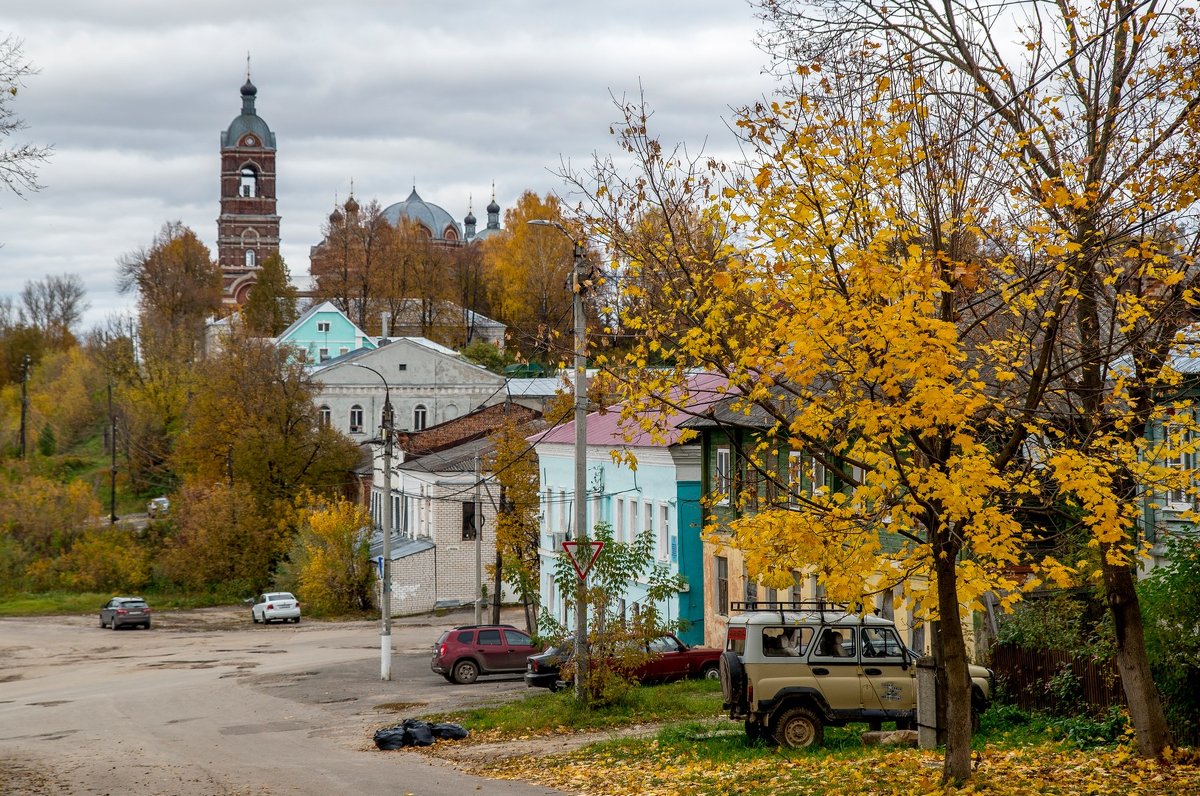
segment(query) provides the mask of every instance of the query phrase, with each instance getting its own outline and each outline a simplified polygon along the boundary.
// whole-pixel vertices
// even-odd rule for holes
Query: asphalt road
[[[155,613],[154,629],[101,630],[96,616],[0,619],[0,794],[171,794],[175,796],[374,793],[459,796],[469,793],[528,795],[556,793],[539,786],[477,778],[410,751],[380,752],[370,740],[374,731],[410,716],[513,697],[527,691],[520,676],[483,678],[473,686],[453,686],[429,670],[430,649],[442,628],[471,621],[469,615],[398,621],[393,629],[392,681],[380,681],[379,623],[361,622],[258,626],[250,622],[248,608]]]

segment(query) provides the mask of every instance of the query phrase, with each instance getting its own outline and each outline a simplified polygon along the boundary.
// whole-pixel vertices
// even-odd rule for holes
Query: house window
[[[407,364],[405,363],[399,363],[397,367],[399,372],[405,372],[407,369]]]
[[[717,614],[727,616],[729,611],[728,559],[718,555],[715,559],[716,580],[715,599],[715,610]]]
[[[394,533],[399,529],[403,527],[401,511],[402,509],[400,495],[392,495],[392,513],[391,517],[392,523],[392,532]]]
[[[318,333],[329,333],[331,329],[331,322],[325,321],[320,321],[316,323]]]
[[[324,362],[330,359],[329,352],[328,348],[320,348],[318,351],[318,362]]]
[[[350,433],[363,433],[363,410],[361,406],[356,404],[350,408]]]
[[[339,354],[342,355],[349,353],[349,348],[347,347],[340,347],[339,350]]]
[[[318,411],[319,427],[323,428],[327,428],[331,426],[331,408],[326,405],[322,405]]]
[[[1189,435],[1187,429],[1178,424],[1166,424],[1163,429],[1165,451],[1163,455],[1163,465],[1169,468],[1182,471],[1188,469],[1190,456],[1182,449],[1188,445]],[[1167,490],[1166,495],[1166,508],[1175,511],[1185,511],[1192,508],[1192,500],[1185,485],[1178,482],[1175,487]]]
[[[658,558],[663,561],[667,561],[670,553],[669,534],[669,506],[664,504],[659,506],[659,518],[657,540]]]
[[[809,464],[808,475],[810,479],[811,491],[813,495],[823,494],[827,492],[826,473],[825,465],[815,456],[809,457]]]
[[[255,267],[256,263],[256,255],[254,251],[249,249],[245,251],[245,266],[249,268]]]
[[[730,448],[726,446],[716,447],[715,454],[714,485],[717,496],[717,505],[730,505],[730,496],[732,482],[730,464],[731,466]]]
[[[425,429],[427,425],[427,408],[424,404],[419,404],[414,407],[413,414],[413,430],[419,431]]]
[[[566,531],[570,531],[567,497],[565,490],[560,490],[558,495],[559,523],[560,530]],[[579,533],[577,529],[574,535],[577,539]]]
[[[799,570],[793,570],[792,573],[793,584],[792,589],[792,600],[795,602],[799,602],[803,600],[803,576]]]
[[[462,502],[462,539],[466,541],[472,541],[476,539],[477,532],[476,525],[476,504],[472,501]]]
[[[754,603],[758,601],[758,584],[749,575],[744,565],[743,568],[743,577],[745,585],[744,593],[746,602],[750,603]]]
[[[788,468],[788,500],[789,506],[796,507],[800,502],[799,496],[803,488],[804,454],[798,451],[790,451],[789,455]]]
[[[240,190],[240,196],[247,198],[252,198],[257,196],[257,173],[253,168],[248,167],[241,169]]]
[[[615,540],[619,542],[625,541],[625,524],[626,520],[625,511],[625,500],[622,498],[616,498],[615,522],[614,535]]]
[[[629,501],[629,537],[628,541],[632,541],[636,538],[640,531],[639,522],[639,503],[636,498]]]

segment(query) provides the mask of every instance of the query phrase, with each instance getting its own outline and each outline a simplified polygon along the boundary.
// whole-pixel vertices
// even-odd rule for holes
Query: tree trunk
[[[1101,549],[1106,596],[1113,622],[1117,645],[1117,653],[1115,658],[1136,736],[1137,753],[1145,757],[1161,757],[1171,741],[1161,701],[1153,681],[1145,649],[1143,624],[1131,566],[1126,563],[1111,564],[1108,560],[1109,545],[1102,545]],[[1127,557],[1124,553],[1118,553],[1122,561]]]
[[[958,785],[971,779],[971,691],[965,642],[960,614],[955,566],[957,556],[942,548],[942,552],[935,554],[935,567],[940,625],[941,663],[944,667],[946,686],[946,748],[943,773],[943,782]]]
[[[492,600],[493,604],[492,609],[492,624],[500,624],[501,595],[502,585],[502,553],[497,549],[496,556]]]

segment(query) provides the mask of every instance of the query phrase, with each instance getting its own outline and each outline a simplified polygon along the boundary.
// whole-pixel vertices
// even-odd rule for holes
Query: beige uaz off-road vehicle
[[[747,735],[795,748],[822,744],[825,725],[841,726],[849,722],[867,722],[876,730],[884,722],[894,722],[899,729],[916,727],[916,655],[902,644],[893,621],[872,615],[862,616],[827,602],[808,601],[789,603],[733,603],[719,669],[725,707],[731,719],[744,719]],[[970,666],[973,706],[976,717],[987,707],[992,691],[992,672],[982,666]]]

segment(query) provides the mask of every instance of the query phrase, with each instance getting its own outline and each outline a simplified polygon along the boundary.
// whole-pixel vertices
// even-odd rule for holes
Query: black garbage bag
[[[389,750],[412,746],[431,746],[436,739],[459,740],[468,737],[468,731],[460,725],[452,723],[431,724],[419,719],[405,719],[401,724],[379,730],[374,735],[374,742],[380,750]]]
[[[408,745],[417,746],[428,746],[433,745],[435,740],[430,723],[416,719],[407,719],[402,723],[407,733]]]
[[[432,725],[431,729],[436,738],[444,740],[458,740],[466,738],[469,734],[467,730],[459,724],[451,723],[438,723]]]
[[[401,748],[410,744],[406,743],[407,732],[402,725],[377,730],[374,735],[374,741],[377,747],[382,750],[392,750]]]

